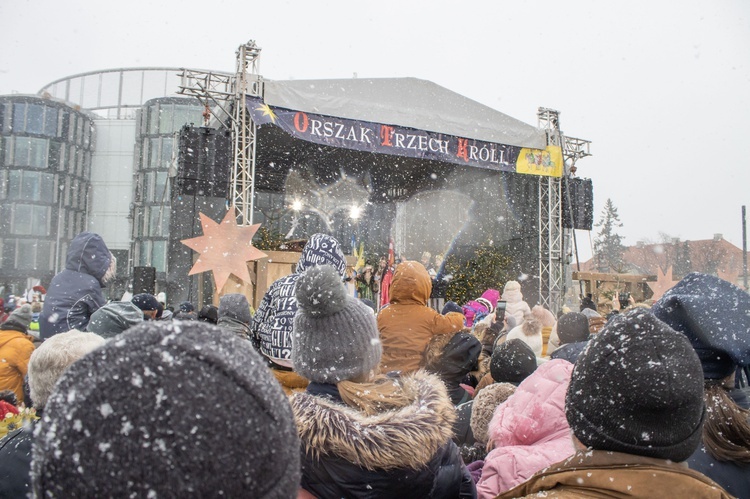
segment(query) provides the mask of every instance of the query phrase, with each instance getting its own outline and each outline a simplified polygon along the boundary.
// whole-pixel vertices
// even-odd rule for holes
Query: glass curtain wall
[[[0,284],[3,295],[22,293],[33,281],[48,282],[54,274],[64,266],[67,245],[74,236],[85,229],[86,215],[90,184],[89,177],[93,140],[93,127],[91,117],[60,102],[28,96],[0,96]]]
[[[181,127],[186,124],[202,125],[204,108],[197,100],[186,98],[160,98],[147,101],[138,114],[136,149],[136,173],[134,197],[133,228],[133,253],[136,266],[156,267],[157,275],[157,283],[161,289],[166,285],[167,255],[170,215],[169,171],[176,171],[177,139]]]

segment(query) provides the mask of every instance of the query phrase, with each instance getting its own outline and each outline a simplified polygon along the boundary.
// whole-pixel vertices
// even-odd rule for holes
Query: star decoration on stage
[[[661,298],[666,292],[679,282],[673,280],[673,270],[671,265],[666,273],[662,272],[661,268],[657,268],[657,282],[647,282],[653,293],[652,299],[655,301]]]
[[[277,117],[276,116],[272,109],[268,105],[264,103],[255,108],[258,111],[262,111],[263,115],[264,116],[268,116],[273,124],[274,123],[275,123]]]
[[[268,255],[252,246],[252,239],[261,224],[257,224],[250,226],[237,226],[234,208],[230,208],[221,222],[217,223],[203,213],[199,214],[203,231],[203,236],[182,240],[182,243],[200,254],[188,275],[192,275],[212,270],[217,291],[220,292],[231,274],[248,283],[252,283],[246,262],[260,259]]]

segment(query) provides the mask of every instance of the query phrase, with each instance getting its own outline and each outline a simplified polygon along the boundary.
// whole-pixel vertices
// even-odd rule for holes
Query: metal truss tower
[[[236,208],[238,225],[252,225],[253,221],[257,138],[256,127],[248,114],[245,96],[263,97],[263,82],[258,72],[259,59],[261,50],[252,39],[238,48],[236,70],[234,75],[196,70],[182,69],[180,76],[182,80],[178,93],[197,97],[206,106],[206,121],[212,115],[223,125],[229,120],[233,143],[233,161],[231,174],[229,199],[231,206]]]
[[[590,141],[563,136],[559,124],[559,111],[539,107],[538,112],[538,126],[546,130],[548,145],[561,147],[563,154],[563,178],[539,176],[538,183],[539,268],[539,294],[541,304],[556,314],[562,308],[565,291],[566,272],[565,267],[566,261],[565,256],[570,234],[562,228],[563,203],[562,198],[563,188],[571,174],[576,172],[575,161],[590,154],[589,149]]]

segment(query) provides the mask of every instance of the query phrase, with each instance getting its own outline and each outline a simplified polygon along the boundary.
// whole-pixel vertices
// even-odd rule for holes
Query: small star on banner
[[[217,290],[221,290],[231,274],[235,275],[239,279],[248,283],[252,283],[246,262],[260,259],[268,255],[252,246],[252,239],[261,224],[257,224],[250,226],[237,226],[234,209],[232,207],[221,222],[217,223],[203,213],[199,213],[203,230],[203,236],[182,240],[182,243],[200,254],[188,275],[192,275],[211,270],[213,274]]]

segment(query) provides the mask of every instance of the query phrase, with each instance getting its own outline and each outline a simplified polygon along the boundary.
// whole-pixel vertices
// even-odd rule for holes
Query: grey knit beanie
[[[250,343],[204,322],[167,322],[145,321],[72,364],[60,379],[48,401],[34,441],[32,472],[32,484],[35,497],[247,497],[280,498],[295,497],[300,483],[299,442],[291,408],[281,388]]]
[[[111,338],[136,325],[143,322],[143,314],[140,308],[131,302],[111,302],[101,307],[93,313],[87,327],[87,331],[95,333],[106,339]]]
[[[14,325],[19,326],[27,330],[32,320],[32,312],[30,304],[25,304],[20,307],[12,312],[3,324],[10,325]]]
[[[686,337],[655,317],[645,309],[637,308],[617,317],[593,338],[577,360],[567,392],[565,410],[568,422],[573,433],[583,444],[596,450],[612,451],[670,460],[677,462],[686,460],[695,450],[700,443],[705,412],[703,397],[703,374],[699,359]]]
[[[248,325],[252,322],[252,317],[250,311],[249,301],[245,295],[238,293],[232,293],[221,296],[218,311],[218,318],[228,317]]]
[[[377,369],[381,359],[382,349],[375,317],[370,309],[360,301],[347,293],[340,275],[330,264],[310,268],[297,280],[295,292],[299,308],[294,320],[292,358],[295,371],[312,381],[333,384],[346,380],[358,380],[366,378]]]

